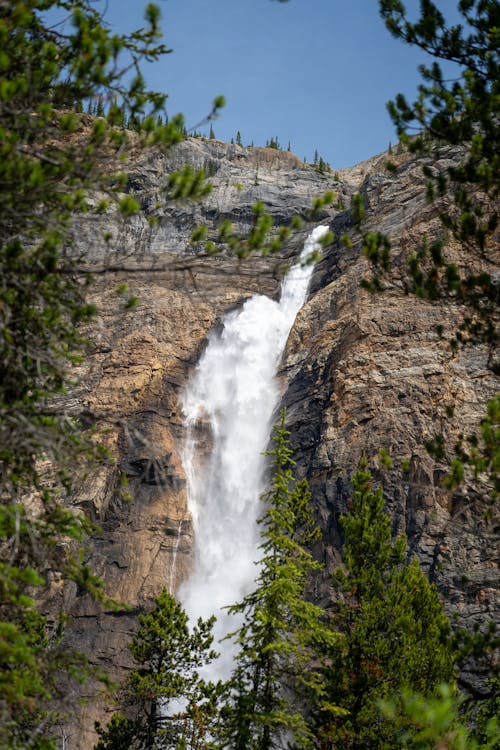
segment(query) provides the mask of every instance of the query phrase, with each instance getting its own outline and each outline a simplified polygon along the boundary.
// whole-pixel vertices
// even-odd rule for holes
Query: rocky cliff
[[[452,493],[440,488],[443,471],[427,454],[422,444],[444,423],[450,439],[477,424],[487,401],[498,389],[498,379],[486,367],[487,352],[472,346],[452,355],[436,334],[437,323],[451,332],[463,313],[459,308],[416,300],[394,283],[381,295],[371,296],[358,285],[368,271],[348,208],[352,191],[360,189],[366,198],[367,226],[391,234],[395,254],[409,252],[424,235],[435,235],[440,225],[433,209],[426,204],[420,165],[401,156],[396,174],[385,172],[383,156],[337,174],[321,174],[291,154],[270,149],[251,149],[191,138],[167,158],[157,153],[135,160],[128,174],[128,189],[145,209],[145,214],[121,224],[113,214],[78,225],[77,240],[84,263],[95,271],[92,295],[100,314],[89,333],[94,345],[67,405],[69,411],[82,403],[89,414],[97,416],[114,460],[81,483],[76,504],[101,527],[85,551],[96,572],[103,576],[110,595],[130,604],[131,610],[103,611],[77,590],[60,591],[72,616],[68,637],[117,678],[129,665],[126,647],[138,614],[164,586],[173,592],[189,573],[192,551],[192,527],[187,505],[181,454],[184,436],[179,396],[203,348],[208,332],[218,324],[223,313],[257,291],[273,296],[277,291],[284,261],[296,255],[313,225],[308,208],[314,195],[333,189],[341,203],[322,215],[321,223],[329,222],[337,236],[348,230],[355,240],[349,250],[334,242],[317,266],[310,295],[292,330],[279,374],[300,473],[308,477],[324,539],[316,553],[327,563],[325,577],[317,583],[317,596],[326,604],[330,597],[326,573],[338,559],[339,536],[338,519],[349,496],[349,478],[363,453],[373,457],[382,446],[391,452],[396,464],[405,458],[407,470],[382,474],[395,531],[406,531],[411,547],[445,597],[446,608],[468,626],[498,617],[498,583],[492,523],[485,521],[482,496],[470,485]],[[261,199],[279,227],[298,214],[307,220],[304,229],[289,242],[281,258],[253,258],[240,262],[223,254],[207,259],[196,254],[188,241],[192,230],[198,223],[206,223],[212,236],[218,221],[229,218],[241,232],[251,224],[251,204]],[[208,171],[215,189],[201,205],[172,205],[160,216],[155,202],[166,173],[187,161]],[[93,721],[108,710],[91,683],[82,690],[89,700],[72,726],[63,729],[71,747],[91,748]],[[115,287],[126,282],[140,301],[134,312],[125,312]],[[445,419],[446,407],[454,405],[455,417]]]

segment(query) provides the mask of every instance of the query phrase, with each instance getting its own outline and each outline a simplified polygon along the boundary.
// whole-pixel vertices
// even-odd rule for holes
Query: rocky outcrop
[[[78,226],[77,241],[84,264],[96,273],[91,295],[101,313],[89,333],[93,344],[79,384],[67,402],[68,411],[82,403],[92,418],[97,417],[115,463],[104,465],[81,485],[76,504],[101,527],[88,545],[87,557],[106,583],[109,595],[127,603],[131,610],[104,611],[76,590],[62,592],[72,617],[68,635],[97,664],[109,668],[112,677],[120,677],[129,664],[125,646],[139,613],[164,586],[174,592],[190,571],[193,532],[187,506],[181,455],[183,447],[181,393],[210,331],[226,311],[256,292],[276,295],[283,262],[298,252],[312,222],[290,242],[280,258],[253,258],[241,263],[223,254],[208,259],[196,254],[189,241],[193,227],[204,222],[214,238],[218,221],[228,218],[242,232],[252,223],[251,203],[261,199],[279,226],[297,214],[310,221],[309,203],[316,194],[332,188],[347,207],[353,190],[361,188],[368,209],[367,226],[391,234],[396,255],[413,249],[424,234],[437,233],[439,224],[433,209],[426,205],[419,165],[400,156],[396,174],[384,171],[384,156],[337,175],[320,173],[287,152],[247,148],[191,138],[167,158],[157,153],[135,161],[129,173],[129,191],[146,207],[145,215],[120,224],[112,213]],[[416,300],[394,283],[379,297],[361,290],[359,281],[367,272],[349,209],[324,212],[321,223],[330,222],[337,236],[348,230],[355,239],[350,250],[335,242],[317,267],[309,300],[297,317],[279,373],[299,471],[309,479],[324,540],[316,553],[326,562],[326,572],[337,562],[340,539],[338,520],[349,498],[349,479],[363,453],[373,458],[382,446],[390,451],[396,463],[406,460],[405,469],[382,474],[395,531],[406,531],[411,547],[445,596],[446,606],[467,626],[498,616],[498,582],[491,523],[484,521],[483,497],[471,485],[451,494],[440,487],[443,469],[431,460],[422,445],[443,423],[451,440],[459,432],[473,429],[499,382],[486,366],[486,352],[475,346],[452,355],[435,332],[438,323],[451,332],[463,313],[457,308]],[[172,206],[159,217],[155,203],[168,171],[188,161],[212,174],[213,192],[201,205]],[[103,717],[107,706],[97,701],[95,684],[82,688],[89,700],[71,728],[71,747],[91,747],[93,720]],[[126,282],[139,300],[137,308],[127,313],[114,289]],[[318,581],[317,598],[329,603],[327,575]],[[453,405],[456,417],[447,416],[446,408]]]
[[[383,486],[394,523],[394,532],[407,534],[410,552],[417,555],[427,573],[440,589],[447,612],[468,629],[498,620],[498,549],[495,539],[495,520],[488,519],[488,488],[475,481],[452,492],[441,486],[447,468],[430,457],[423,444],[442,431],[450,447],[457,443],[459,434],[475,433],[488,400],[498,393],[498,378],[488,368],[488,351],[480,346],[470,346],[453,353],[446,345],[465,313],[459,306],[425,301],[404,293],[396,278],[380,296],[364,291],[358,282],[371,271],[359,253],[359,240],[348,253],[339,243],[331,248],[317,268],[310,300],[298,315],[280,371],[286,385],[284,403],[287,407],[294,449],[303,473],[308,477],[324,534],[320,553],[328,570],[337,562],[340,539],[339,515],[345,511],[350,494],[349,478],[363,454],[367,456]],[[424,236],[435,239],[441,228],[434,209],[426,205],[418,162],[405,162],[392,178],[382,172],[369,175],[360,186],[368,205],[367,228],[388,234],[397,253],[416,252]],[[389,452],[398,470],[378,471],[376,457],[381,448]],[[337,216],[331,225],[338,234],[349,229],[348,216]],[[463,673],[464,684],[478,688],[478,673]],[[319,588],[326,604],[331,593],[325,579]]]

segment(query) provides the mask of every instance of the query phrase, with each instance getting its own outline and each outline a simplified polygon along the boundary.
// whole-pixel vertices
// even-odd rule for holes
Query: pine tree
[[[95,116],[98,117],[104,117],[105,115],[105,111],[103,103],[101,98],[97,99],[97,104],[95,112]]]
[[[380,714],[379,701],[408,690],[431,696],[443,681],[454,685],[456,656],[448,620],[439,601],[435,587],[431,585],[416,560],[406,563],[406,540],[402,537],[392,541],[389,516],[384,512],[384,500],[381,488],[372,491],[372,477],[364,462],[353,477],[354,496],[350,513],[340,519],[345,538],[342,553],[345,568],[337,569],[333,579],[340,596],[334,618],[335,627],[345,636],[334,644],[326,671],[330,701],[346,710],[347,714],[326,721],[319,715],[321,747],[360,750],[383,750],[402,746],[398,726]]]
[[[268,750],[279,746],[285,736],[290,735],[297,747],[313,747],[313,736],[305,714],[310,701],[324,706],[324,685],[318,665],[326,644],[332,644],[337,637],[323,622],[323,611],[306,599],[309,576],[321,568],[307,549],[320,534],[311,516],[309,488],[306,481],[295,481],[292,471],[293,464],[283,412],[280,426],[276,428],[273,439],[276,447],[269,453],[273,458],[272,488],[262,497],[269,506],[259,521],[262,529],[261,556],[256,588],[239,603],[229,608],[230,613],[244,615],[243,624],[232,636],[240,648],[231,682],[232,692],[226,711],[225,731],[222,745],[237,750]]]
[[[82,355],[85,344],[78,327],[96,312],[86,297],[89,279],[79,270],[80,259],[71,251],[71,221],[76,215],[105,209],[108,200],[94,201],[97,194],[116,197],[116,205],[126,217],[141,207],[129,196],[123,197],[119,161],[128,135],[113,120],[116,110],[110,107],[106,117],[90,123],[75,103],[86,101],[92,113],[97,102],[120,100],[144,122],[163,108],[165,96],[149,90],[140,74],[141,62],[156,60],[168,50],[159,40],[159,10],[151,3],[141,28],[128,35],[112,33],[93,2],[78,0],[72,2],[19,0],[14,3],[0,3],[0,26],[2,69],[0,192],[0,531],[0,747],[50,747],[48,701],[58,702],[62,713],[73,691],[60,692],[60,672],[76,673],[79,662],[85,672],[85,661],[60,642],[65,613],[50,613],[56,624],[49,639],[36,592],[44,589],[49,571],[60,571],[62,585],[69,580],[93,595],[102,596],[102,588],[75,551],[92,527],[82,514],[69,511],[76,466],[83,473],[94,460],[106,460],[106,452],[87,437],[77,411],[70,418],[65,406],[54,401],[71,382],[70,368]],[[178,128],[152,130],[147,124],[136,142],[138,150],[155,139],[165,147],[181,140]],[[117,54],[134,57],[136,72],[133,83],[116,63]],[[69,16],[72,23],[55,23]]]
[[[434,695],[430,696],[417,693],[404,691],[390,700],[381,701],[381,710],[385,716],[401,728],[401,734],[404,739],[404,747],[408,750],[419,750],[430,748],[449,750],[499,750],[500,746],[499,700],[497,691],[495,709],[479,727],[472,722],[463,720],[464,698],[458,695],[446,684],[442,684]]]
[[[409,151],[423,156],[423,172],[427,180],[427,199],[437,205],[443,231],[433,241],[425,242],[408,260],[405,286],[419,296],[431,300],[451,300],[468,308],[463,321],[450,342],[454,349],[470,340],[483,342],[490,348],[489,367],[499,373],[498,346],[500,335],[498,327],[499,290],[491,264],[495,262],[498,243],[500,176],[500,102],[500,5],[497,0],[461,0],[457,5],[461,23],[448,24],[442,12],[432,0],[421,2],[420,15],[415,22],[409,22],[401,0],[379,0],[380,12],[390,33],[401,41],[431,54],[433,64],[421,66],[422,80],[414,103],[401,94],[387,105],[401,144]],[[471,262],[456,264],[454,248],[447,252],[447,244],[452,239],[461,245]],[[452,61],[461,68],[455,76],[445,75],[440,63]],[[443,169],[435,169],[432,163],[439,163],[445,154],[450,163]],[[455,147],[456,159],[449,160],[449,146]],[[370,258],[376,265],[379,258],[375,251]]]
[[[215,135],[214,130],[212,124],[210,125],[209,138],[210,139],[215,139]]]
[[[398,135],[397,155],[404,150],[422,157],[422,170],[426,180],[427,198],[441,222],[439,230],[432,229],[429,237],[415,237],[416,250],[392,266],[390,258],[391,237],[368,231],[363,238],[363,251],[374,266],[374,278],[360,282],[371,291],[380,291],[386,277],[401,276],[396,283],[424,300],[462,306],[456,328],[447,343],[453,351],[470,343],[485,345],[487,353],[486,365],[496,376],[500,374],[499,346],[500,292],[497,277],[500,177],[500,31],[500,5],[497,0],[461,0],[456,4],[461,23],[448,24],[442,12],[432,0],[421,1],[419,17],[413,22],[408,19],[404,4],[399,0],[379,0],[380,13],[390,33],[396,38],[431,55],[433,64],[421,66],[422,80],[414,103],[400,93],[388,107]],[[443,428],[433,441],[426,442],[425,448],[438,461],[450,465],[445,488],[453,490],[467,478],[475,484],[476,507],[490,505],[486,512],[492,518],[495,514],[494,507],[500,491],[500,399],[498,395],[488,403],[487,412],[474,431],[456,440],[455,424],[452,428],[453,439],[448,439],[449,413],[443,416]],[[442,63],[454,62],[459,68],[455,76],[444,75]],[[444,330],[438,325],[436,331],[441,339]],[[457,248],[461,258],[457,264]]]
[[[241,134],[239,130],[238,129],[236,136],[236,144],[240,146],[242,145]]]
[[[117,750],[121,747],[136,747],[142,750],[179,748],[198,750],[208,747],[210,734],[217,716],[218,699],[222,690],[221,684],[208,682],[200,677],[199,670],[218,655],[211,649],[213,640],[212,629],[214,618],[204,621],[200,619],[190,631],[187,615],[180,604],[164,590],[155,601],[155,607],[149,614],[139,616],[140,627],[128,646],[138,667],[132,671],[120,696],[120,706],[127,714],[127,719],[121,714],[115,714],[105,730],[97,726],[100,739],[95,750]]]

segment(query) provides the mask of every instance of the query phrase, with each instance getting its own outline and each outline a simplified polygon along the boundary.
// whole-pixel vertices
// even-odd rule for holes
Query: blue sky
[[[384,104],[397,93],[415,94],[419,79],[418,66],[423,60],[422,53],[392,38],[379,17],[376,0],[292,0],[284,4],[268,0],[156,0],[161,9],[165,43],[174,51],[159,62],[149,65],[146,70],[149,86],[169,94],[168,113],[183,112],[188,126],[194,126],[207,114],[216,95],[224,94],[227,105],[213,126],[216,137],[229,142],[239,129],[244,144],[265,145],[267,139],[277,136],[284,149],[290,141],[292,150],[300,157],[312,161],[315,150],[334,168],[349,166],[384,150],[395,140],[394,130]],[[118,31],[130,30],[142,22],[144,3],[140,0],[108,0],[107,21]],[[456,1],[436,0],[445,17],[456,20]],[[418,6],[415,0],[406,3],[410,13]]]

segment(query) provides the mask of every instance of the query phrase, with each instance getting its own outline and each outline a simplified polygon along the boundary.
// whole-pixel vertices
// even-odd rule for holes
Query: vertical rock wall
[[[406,294],[396,274],[382,294],[372,294],[360,288],[359,280],[372,274],[360,252],[358,236],[348,214],[335,217],[332,227],[338,235],[348,230],[355,240],[351,251],[334,244],[318,267],[311,297],[299,316],[290,337],[281,373],[286,385],[284,403],[288,409],[293,445],[302,473],[309,478],[324,538],[318,553],[326,563],[326,574],[318,584],[318,594],[327,605],[331,592],[327,575],[337,562],[341,538],[338,516],[345,511],[350,495],[350,477],[364,454],[368,457],[377,479],[382,481],[395,533],[407,533],[410,554],[416,554],[431,579],[437,584],[449,615],[468,628],[499,621],[498,518],[488,518],[488,485],[474,480],[451,492],[441,485],[448,466],[431,458],[423,445],[441,431],[452,448],[460,435],[476,432],[489,400],[498,393],[499,379],[488,367],[488,352],[484,346],[467,346],[454,354],[446,344],[464,317],[464,310],[457,305],[425,301]],[[396,269],[405,255],[417,250],[424,237],[434,240],[442,229],[435,210],[426,204],[420,164],[406,161],[393,177],[382,172],[368,173],[361,186],[367,208],[366,230],[386,232],[391,238]],[[380,449],[388,450],[394,461],[394,471],[382,471],[376,457]],[[481,676],[476,667],[461,674],[465,685],[479,689]],[[469,261],[457,253],[456,260],[460,265]]]
[[[65,599],[72,618],[67,637],[119,680],[130,666],[126,645],[140,613],[164,587],[174,591],[191,569],[192,537],[181,458],[183,435],[179,395],[199,356],[207,334],[227,310],[256,292],[276,295],[283,258],[237,262],[222,255],[206,260],[195,256],[188,242],[193,226],[205,220],[213,237],[217,221],[230,218],[239,230],[250,226],[252,202],[262,200],[279,225],[298,213],[307,219],[311,198],[327,189],[335,189],[348,207],[351,192],[361,186],[368,210],[367,227],[392,234],[396,257],[411,250],[425,234],[436,234],[440,223],[425,201],[419,166],[402,158],[397,175],[385,174],[381,157],[337,175],[321,175],[289,154],[268,149],[245,149],[213,141],[189,140],[168,160],[156,154],[132,166],[128,189],[154,212],[154,200],[168,171],[187,159],[213,174],[214,191],[203,205],[170,207],[153,229],[141,218],[121,226],[112,215],[78,228],[78,242],[86,263],[97,272],[92,294],[101,314],[89,334],[94,344],[78,385],[68,400],[68,411],[81,404],[98,419],[114,459],[82,483],[75,504],[101,527],[88,544],[87,558],[105,581],[110,595],[128,604],[130,609],[104,610],[74,589],[55,593]],[[408,472],[390,472],[382,477],[396,532],[406,531],[410,545],[446,597],[446,606],[468,625],[498,616],[498,583],[492,525],[485,522],[483,500],[471,485],[451,494],[439,486],[444,470],[430,459],[422,445],[444,423],[450,440],[461,430],[473,429],[499,382],[486,367],[486,352],[476,346],[452,356],[435,333],[437,323],[452,331],[463,311],[413,299],[396,282],[382,296],[371,296],[358,285],[368,270],[356,240],[349,251],[335,243],[317,267],[309,301],[300,313],[291,333],[280,374],[299,471],[310,481],[324,540],[315,552],[326,562],[327,573],[317,583],[317,597],[327,605],[331,595],[327,574],[339,558],[340,533],[338,519],[349,498],[349,479],[363,453],[371,457],[383,446],[397,462],[408,459]],[[72,724],[63,728],[70,748],[91,748],[94,738],[93,721],[106,718],[113,705],[98,698],[96,684],[81,688],[88,701]],[[349,209],[323,215],[337,235],[354,231]],[[136,311],[125,313],[113,290],[125,281],[140,300]],[[289,244],[285,256],[296,256],[311,224]],[[111,249],[99,239],[104,230],[113,234]],[[449,405],[455,405],[455,419],[444,418]]]

